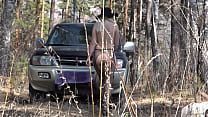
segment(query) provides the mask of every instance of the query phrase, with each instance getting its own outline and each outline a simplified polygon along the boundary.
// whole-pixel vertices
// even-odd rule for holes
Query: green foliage
[[[203,87],[204,83],[200,82],[201,78],[202,77],[198,76],[196,77],[198,82],[198,86],[196,87],[200,88]]]
[[[16,41],[18,41],[19,45],[19,47],[13,46],[11,46],[12,53],[18,54],[16,56],[13,68],[12,77],[13,80],[10,82],[13,84],[17,84],[14,82],[19,82],[20,79],[19,78],[27,76],[26,74],[27,70],[28,56],[31,50],[28,48],[33,46],[29,45],[33,43],[31,42],[34,41],[34,36],[33,36],[31,31],[35,31],[34,30],[35,25],[38,25],[39,30],[38,32],[40,33],[41,18],[41,14],[40,15],[38,24],[35,24],[36,18],[37,20],[36,11],[36,2],[32,1],[22,1],[20,7],[20,19],[15,19],[15,21],[14,28],[18,28],[19,30],[19,35],[17,40],[14,32],[11,41],[12,43],[16,43]],[[49,21],[49,15],[47,14],[50,10],[50,4],[45,3],[45,9],[44,28],[44,38],[46,39],[48,35]],[[41,10],[42,4],[40,4],[40,14],[41,12]],[[36,35],[40,36],[40,34],[38,34]],[[29,34],[29,38],[28,36]],[[17,51],[18,49],[18,53]]]
[[[27,58],[20,55],[21,56],[14,56],[16,57],[11,59],[15,59],[15,60],[12,70],[12,75],[10,81],[11,85],[14,87],[16,88],[14,89],[18,88],[21,83],[25,82],[27,74],[26,75],[27,71],[27,65],[28,63]]]
[[[36,17],[34,14],[36,14],[36,3],[31,1],[27,1],[23,7],[22,9],[22,13],[20,14],[21,16],[20,15],[22,22],[24,22],[22,26],[22,27],[27,29],[32,25],[34,25]]]
[[[22,40],[27,35],[29,30],[32,31],[32,29],[33,29],[35,25],[39,25],[40,27],[41,21],[41,13],[39,19],[39,24],[35,24],[36,18],[37,20],[36,11],[36,2],[32,1],[25,1],[25,2],[21,4],[20,9],[21,13],[20,14],[20,19],[15,19],[15,26],[19,28],[20,29],[21,29]],[[49,19],[49,15],[46,14],[50,11],[50,4],[47,4],[46,2],[45,6],[45,10],[44,27],[44,33],[47,34],[48,32]],[[41,7],[40,9],[40,14],[41,12]],[[40,5],[42,5],[41,3]]]
[[[61,3],[59,3],[58,6],[59,8],[64,9],[66,8],[66,0],[60,0],[58,0],[63,2]],[[71,1],[72,0],[70,0],[70,1]]]

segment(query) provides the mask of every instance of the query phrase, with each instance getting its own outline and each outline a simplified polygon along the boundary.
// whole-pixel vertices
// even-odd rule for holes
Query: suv
[[[91,90],[91,84],[92,84],[95,95],[99,94],[99,85],[100,81],[98,76],[92,64],[91,69],[86,65],[86,61],[88,56],[87,51],[87,46],[86,42],[90,43],[92,30],[93,26],[93,23],[85,23],[87,24],[79,23],[62,23],[56,25],[51,32],[48,39],[46,43],[44,43],[44,39],[40,38],[36,40],[36,48],[33,53],[29,61],[28,71],[29,85],[29,94],[30,98],[36,98],[41,95],[44,95],[48,93],[51,93],[59,95],[67,94],[66,87],[69,86],[68,89],[70,88],[70,92],[72,91],[75,95],[84,96],[90,95]],[[117,68],[114,72],[113,80],[112,85],[113,90],[110,92],[113,94],[119,94],[121,90],[120,78],[122,78],[125,83],[128,83],[129,75],[129,64],[128,60],[126,56],[126,52],[134,52],[134,42],[129,42],[124,46],[124,50],[122,45],[120,51],[115,53],[117,61],[116,64]]]

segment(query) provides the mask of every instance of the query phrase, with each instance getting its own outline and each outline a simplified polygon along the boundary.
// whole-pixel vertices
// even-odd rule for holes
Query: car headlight
[[[121,59],[116,59],[116,68],[118,69],[123,67],[123,60]]]
[[[58,64],[56,60],[55,61],[55,57],[51,56],[33,56],[31,63],[33,65],[43,65],[47,66],[56,65]]]

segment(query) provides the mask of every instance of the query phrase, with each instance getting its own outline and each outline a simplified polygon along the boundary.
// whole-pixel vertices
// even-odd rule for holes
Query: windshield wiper
[[[60,29],[65,32],[72,32],[65,29],[58,26],[55,28]]]

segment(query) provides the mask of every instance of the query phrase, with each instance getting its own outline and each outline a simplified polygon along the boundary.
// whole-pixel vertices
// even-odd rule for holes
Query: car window
[[[87,28],[87,31],[85,31],[85,30],[84,26],[79,26],[73,25],[75,26],[56,26],[54,30],[52,32],[47,43],[49,45],[55,45],[53,44],[58,45],[85,45],[86,43],[86,35],[87,35],[88,42],[89,41],[90,43],[91,38],[91,34],[92,30],[91,28]],[[87,32],[87,33],[88,34],[84,33]]]

